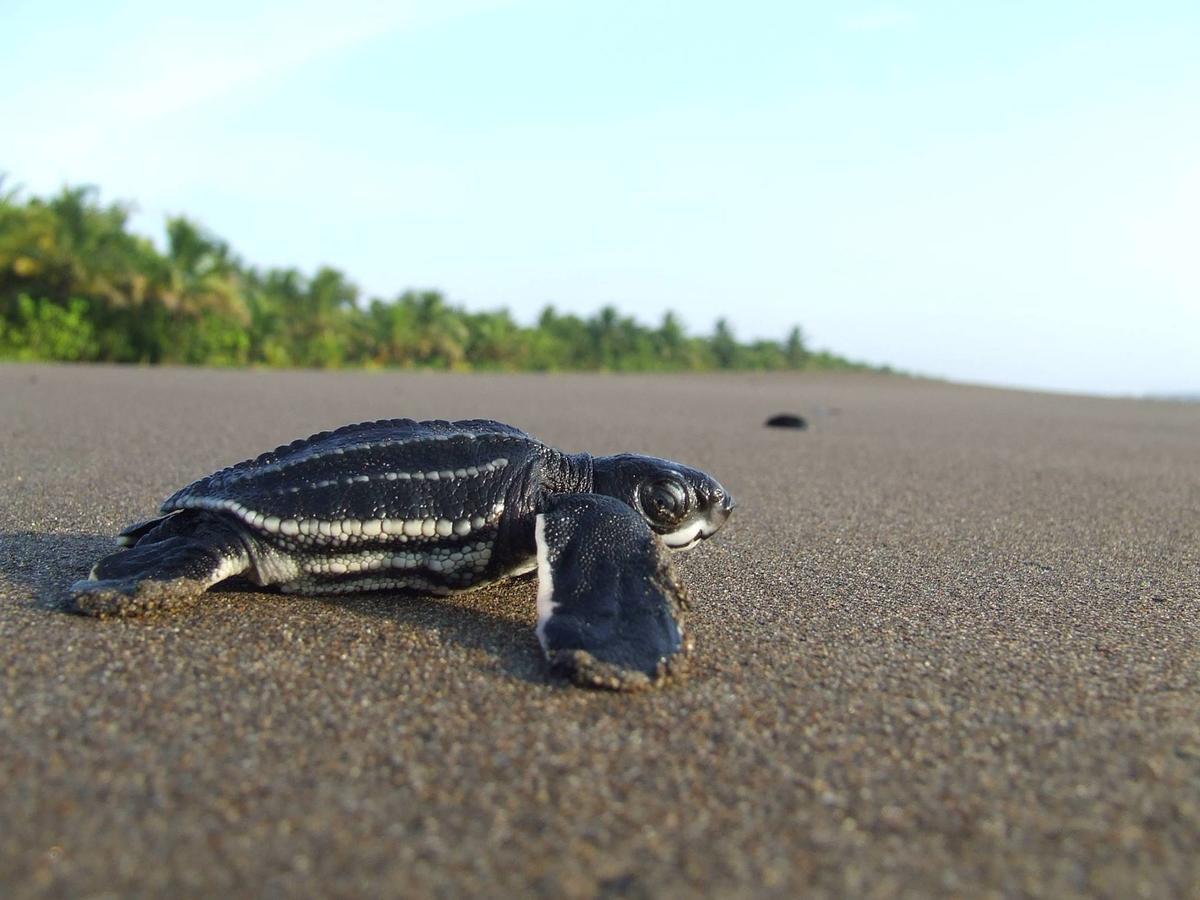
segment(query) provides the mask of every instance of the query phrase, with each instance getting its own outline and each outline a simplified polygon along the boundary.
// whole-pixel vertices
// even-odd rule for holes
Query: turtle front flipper
[[[187,511],[131,527],[121,537],[133,537],[133,545],[103,558],[93,567],[88,579],[76,582],[70,589],[72,611],[98,617],[131,616],[169,607],[198,595],[220,581],[243,572],[250,566],[250,558],[237,526],[218,514],[199,511]]]
[[[551,497],[536,521],[538,576],[538,637],[553,670],[569,676],[578,685],[619,690],[642,690],[681,672],[690,643],[684,636],[681,620],[688,596],[673,571],[668,550],[636,511],[614,498],[591,494]]]

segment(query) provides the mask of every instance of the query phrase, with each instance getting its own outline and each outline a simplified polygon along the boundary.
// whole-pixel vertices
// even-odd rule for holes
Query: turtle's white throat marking
[[[689,549],[701,539],[710,535],[716,529],[705,531],[706,522],[702,519],[698,519],[689,525],[679,530],[662,535],[661,539],[666,546],[673,550],[682,550]]]
[[[557,606],[553,600],[553,579],[549,556],[549,549],[545,537],[545,514],[537,514],[535,522],[536,556],[536,564],[538,575],[538,585],[536,602],[537,614],[537,625],[535,631],[542,648],[546,651],[545,627]]]

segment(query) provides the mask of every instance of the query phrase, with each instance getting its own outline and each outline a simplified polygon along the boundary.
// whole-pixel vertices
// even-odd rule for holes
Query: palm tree
[[[238,273],[240,266],[227,244],[185,217],[171,217],[167,224],[167,251],[160,295],[166,308],[192,316],[213,315],[229,317],[244,326],[250,324],[251,318]]]
[[[149,241],[126,232],[129,208],[117,203],[102,208],[97,202],[95,187],[64,188],[60,194],[46,202],[36,198],[22,207],[14,202],[15,194],[9,193],[0,202],[3,212],[0,230],[0,289],[6,293],[14,289],[62,303],[73,297],[86,298],[119,307],[140,304],[146,297],[155,250]]]
[[[686,333],[678,317],[672,312],[668,311],[664,316],[661,325],[655,333],[659,359],[669,367],[674,368],[682,366],[685,362],[686,344]]]
[[[422,291],[417,293],[407,292],[402,299],[412,304],[417,332],[418,359],[422,364],[438,366],[454,369],[463,367],[466,360],[467,327],[459,310],[449,307],[441,293],[436,291]]]
[[[798,326],[794,326],[789,334],[784,349],[786,363],[789,368],[797,369],[804,368],[810,357],[810,353],[806,345],[802,329]]]
[[[716,323],[715,330],[710,342],[712,350],[718,366],[723,369],[733,368],[737,360],[738,351],[739,347],[731,327],[726,318],[719,318]]]

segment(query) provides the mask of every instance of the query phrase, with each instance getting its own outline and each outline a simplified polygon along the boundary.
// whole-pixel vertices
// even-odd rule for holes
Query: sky
[[[392,296],[408,288],[435,288],[472,309],[507,307],[526,322],[547,304],[586,315],[608,303],[650,324],[672,309],[697,333],[726,315],[741,338],[780,338],[797,322],[815,346],[912,372],[972,382],[1105,394],[1200,393],[1200,3],[1182,2],[924,2],[872,3],[438,0],[163,3],[0,0],[0,27],[8,37],[0,63],[0,171],[30,194],[49,194],[65,184],[95,183],[105,199],[134,202],[136,229],[160,240],[166,215],[185,213],[223,237],[250,264],[342,268],[371,296]]]

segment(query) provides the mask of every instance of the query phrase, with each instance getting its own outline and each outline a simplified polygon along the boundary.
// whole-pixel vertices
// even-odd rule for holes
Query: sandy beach
[[[0,365],[0,877],[5,896],[623,896],[1200,896],[1200,405],[1022,393],[873,375],[703,376],[514,376],[226,371]],[[353,421],[396,416],[501,418],[571,452],[638,450],[681,460],[713,473],[737,497],[738,509],[724,532],[676,561],[696,601],[689,623],[698,647],[687,682],[636,697],[581,690],[548,677],[534,634],[534,584],[499,586],[445,601],[382,594],[336,599],[225,590],[181,611],[128,621],[97,621],[63,613],[64,589],[112,546],[112,534],[191,479],[305,434]],[[782,411],[807,416],[807,431],[765,429],[764,419]]]

